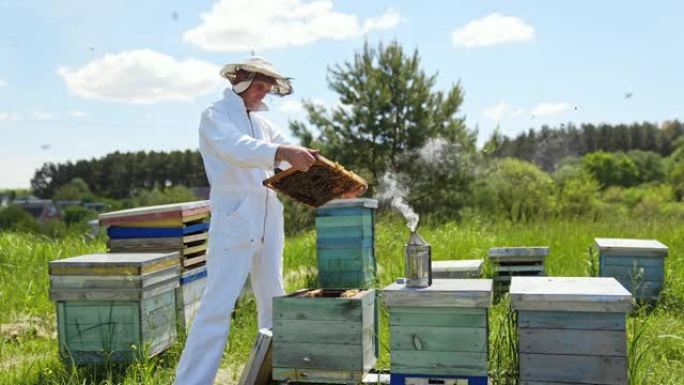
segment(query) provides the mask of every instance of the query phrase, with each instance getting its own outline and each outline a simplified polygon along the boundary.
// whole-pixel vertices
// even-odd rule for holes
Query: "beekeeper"
[[[281,96],[290,95],[293,90],[290,80],[279,73],[268,60],[258,57],[252,57],[239,63],[227,64],[220,71],[221,76],[229,80],[231,85],[224,90],[223,98],[206,109],[202,115],[199,129],[200,149],[210,187],[211,220],[207,261],[207,283],[200,306],[190,330],[182,355],[177,367],[175,385],[209,385],[213,383],[229,334],[232,310],[250,272],[251,285],[256,296],[259,328],[270,328],[272,324],[272,297],[284,294],[282,275],[282,254],[284,242],[283,208],[274,191],[264,187],[261,181],[273,175],[274,166],[282,161],[301,171],[306,171],[315,161],[315,150],[287,144],[280,130],[258,113],[267,109],[261,100],[269,93]]]

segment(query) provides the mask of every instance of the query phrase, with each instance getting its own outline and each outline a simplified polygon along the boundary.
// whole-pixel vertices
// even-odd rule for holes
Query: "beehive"
[[[107,226],[107,232],[109,239],[107,243],[110,252],[115,253],[146,252],[179,252],[182,257],[181,262],[184,269],[188,269],[203,264],[206,260],[206,252],[208,244],[208,234],[210,210],[208,201],[190,202],[143,207],[123,210],[101,214],[98,219],[102,225]]]
[[[200,266],[195,268],[184,271],[180,278],[180,286],[175,289],[176,293],[176,306],[178,325],[183,330],[189,331],[189,326],[193,320],[201,302],[201,298],[207,281],[207,275],[206,266]]]
[[[346,199],[334,200],[316,210],[317,258],[319,278],[319,288],[369,288],[374,287],[376,275],[376,263],[374,245],[374,211],[378,207],[375,199]]]
[[[355,290],[307,289],[289,295],[273,298],[273,311],[274,317],[272,351],[273,379],[279,381],[318,383],[359,383],[367,372],[373,368],[377,358],[374,335],[375,329],[375,290]]]
[[[446,378],[453,382],[458,378],[463,383],[471,385],[487,385],[488,347],[488,310],[492,302],[492,279],[434,279],[432,285],[426,288],[409,288],[401,283],[393,283],[382,290],[382,298],[389,309],[391,384],[404,385],[422,378],[425,383],[446,383]]]
[[[632,295],[613,278],[521,277],[514,277],[510,288],[511,306],[517,311],[520,384],[591,384],[624,385],[628,384],[627,369],[625,320],[626,314],[632,307]]]
[[[483,261],[480,259],[475,260],[454,260],[432,261],[432,277],[436,279],[441,278],[476,278],[481,276],[482,272]]]
[[[56,302],[59,349],[62,357],[77,364],[102,363],[108,361],[128,361],[143,355],[151,356],[163,351],[176,340],[176,318],[174,289],[179,286],[180,260],[177,253],[141,253],[137,254],[91,254],[49,262],[50,282],[50,299]]]
[[[638,301],[653,301],[657,299],[664,285],[664,266],[665,258],[668,254],[668,247],[656,240],[619,239],[596,238],[595,243],[599,253],[599,276],[606,277],[613,277],[629,290]]]
[[[545,276],[544,260],[549,253],[549,247],[541,247],[504,247],[490,248],[488,254],[489,259],[496,274],[494,279],[500,290],[506,291],[513,276]]]

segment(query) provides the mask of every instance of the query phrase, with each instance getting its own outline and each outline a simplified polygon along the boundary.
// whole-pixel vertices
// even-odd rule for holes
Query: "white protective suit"
[[[207,284],[176,372],[176,385],[211,385],[217,372],[229,333],[232,310],[250,271],[252,287],[257,300],[259,328],[272,328],[272,297],[284,294],[282,278],[282,253],[284,242],[283,207],[275,192],[263,186],[262,181],[271,176],[278,144],[286,143],[279,130],[268,121],[252,112],[248,114],[243,101],[230,87],[224,91],[224,97],[205,110],[200,123],[200,149],[210,186],[211,219],[207,263]]]

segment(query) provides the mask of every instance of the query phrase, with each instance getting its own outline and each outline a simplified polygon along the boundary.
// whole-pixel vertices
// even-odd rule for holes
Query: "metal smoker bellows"
[[[432,283],[431,260],[431,247],[416,231],[412,231],[408,242],[405,246],[405,285],[408,287],[429,287]]]

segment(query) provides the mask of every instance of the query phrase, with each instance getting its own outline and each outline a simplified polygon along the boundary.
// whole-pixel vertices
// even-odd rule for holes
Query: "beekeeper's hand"
[[[299,146],[280,144],[276,152],[276,161],[287,161],[291,166],[300,171],[305,172],[315,163],[318,150],[309,149],[304,147]]]

